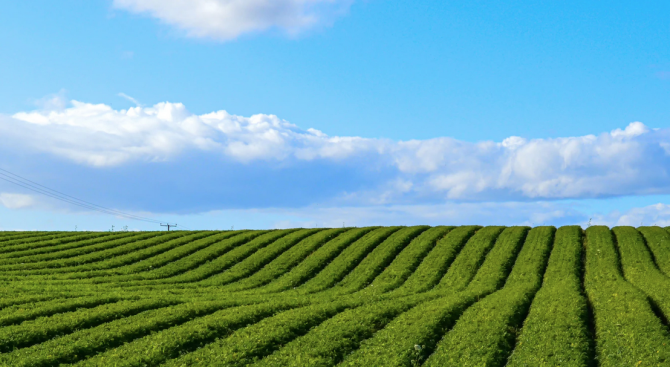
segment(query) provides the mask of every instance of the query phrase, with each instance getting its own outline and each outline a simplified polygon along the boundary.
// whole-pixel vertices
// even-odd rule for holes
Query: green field
[[[0,274],[3,286],[0,301],[0,366],[391,366],[670,366],[670,233],[661,227],[558,227],[439,227],[417,226],[320,229],[142,232],[0,232]]]

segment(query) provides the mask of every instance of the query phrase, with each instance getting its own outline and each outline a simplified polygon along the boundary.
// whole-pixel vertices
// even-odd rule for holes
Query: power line
[[[8,171],[4,169],[0,168],[0,179],[13,184],[58,200],[87,209],[100,212],[106,214],[123,217],[129,219],[157,224],[160,224],[164,222],[128,213],[98,205],[75,197],[47,187]]]
[[[5,181],[16,185],[42,194],[65,202],[92,210],[96,210],[98,209],[88,205],[82,204],[78,202],[60,197],[56,195],[52,194],[47,191],[34,188],[21,182],[22,181],[15,180],[11,178],[3,177],[0,174],[0,179]],[[98,210],[108,214],[116,214],[103,210]]]
[[[160,224],[160,221],[135,217],[134,215],[121,212],[114,210],[99,208],[93,205],[83,203],[73,199],[69,199],[42,189],[37,188],[24,182],[12,178],[2,174],[0,174],[0,179],[5,181],[27,189],[61,201],[87,209],[111,215],[118,216],[130,219],[148,222],[156,224]]]
[[[47,187],[23,177],[8,171],[4,169],[0,168],[0,175],[14,181],[9,181],[16,184],[15,180],[22,184],[27,185],[29,189],[42,193],[49,196],[54,195],[59,197],[58,199],[70,202],[75,201],[77,205],[81,204],[87,207],[97,208],[106,211],[107,213],[126,217],[132,217],[139,220],[149,221],[155,223],[159,223],[161,222],[152,219],[122,212],[117,210],[108,208],[68,195],[56,190]],[[3,174],[2,172],[6,172],[7,174]],[[11,177],[7,175],[8,174],[14,177]]]
[[[179,226],[182,226],[180,227],[188,231],[192,231],[194,230],[190,228],[185,226],[183,224]]]

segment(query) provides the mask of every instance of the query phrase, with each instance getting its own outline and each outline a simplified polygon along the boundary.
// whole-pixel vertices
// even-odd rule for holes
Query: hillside
[[[0,232],[0,276],[3,286],[0,301],[0,366],[244,366],[651,366],[670,365],[670,232],[658,227],[588,227],[541,227],[418,226],[400,227],[174,232]]]

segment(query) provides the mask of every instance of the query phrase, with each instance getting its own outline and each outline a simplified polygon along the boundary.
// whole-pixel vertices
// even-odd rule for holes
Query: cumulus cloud
[[[35,200],[32,196],[23,194],[9,193],[0,193],[0,204],[9,209],[19,209],[33,206],[35,204]]]
[[[125,110],[115,110],[107,105],[71,101],[71,107],[67,108],[16,113],[0,127],[5,135],[15,135],[37,149],[70,159],[76,162],[99,167],[119,165],[134,160],[164,161],[188,149],[194,149],[216,153],[241,162],[248,162],[256,160],[284,160],[292,158],[303,160],[311,160],[319,158],[343,159],[364,150],[374,149],[375,140],[352,137],[330,137],[315,129],[303,130],[276,116],[259,114],[249,117],[237,116],[221,111],[200,115],[191,114],[182,103],[160,103],[148,108],[136,107]]]
[[[626,127],[597,135],[543,139],[508,138],[501,141],[468,142],[446,137],[423,140],[397,141],[356,137],[331,136],[314,129],[302,129],[273,115],[236,116],[222,110],[199,115],[190,113],[183,104],[165,102],[149,107],[138,106],[124,110],[116,110],[107,105],[72,101],[69,106],[17,113],[0,121],[0,134],[34,151],[39,151],[83,165],[102,169],[137,162],[164,162],[196,152],[246,166],[252,166],[262,161],[280,167],[294,167],[307,164],[338,166],[346,176],[347,170],[378,172],[376,182],[358,188],[343,190],[333,201],[363,205],[412,204],[449,200],[478,201],[535,200],[670,193],[670,129],[651,129],[639,122],[633,122]]]
[[[228,40],[233,39],[243,34],[263,31],[274,28],[281,29],[289,33],[294,34],[322,23],[329,23],[334,18],[348,9],[353,0],[113,0],[114,7],[135,13],[146,14],[158,19],[167,24],[175,26],[185,31],[189,36],[210,38],[220,40]]]

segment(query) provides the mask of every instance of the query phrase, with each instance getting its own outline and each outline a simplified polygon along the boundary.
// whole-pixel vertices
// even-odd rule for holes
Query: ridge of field
[[[0,232],[0,366],[443,366],[670,366],[670,231],[660,227],[561,227],[401,226],[355,228],[213,231],[127,232]]]

